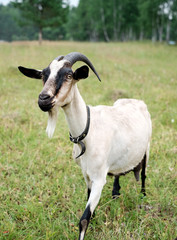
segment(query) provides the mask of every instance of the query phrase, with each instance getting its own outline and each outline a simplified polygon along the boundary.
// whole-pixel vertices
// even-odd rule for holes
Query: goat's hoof
[[[113,196],[112,194],[112,199],[118,199],[120,195],[121,194],[114,194]]]
[[[140,197],[142,199],[144,199],[146,197],[146,193],[145,192],[141,192]]]

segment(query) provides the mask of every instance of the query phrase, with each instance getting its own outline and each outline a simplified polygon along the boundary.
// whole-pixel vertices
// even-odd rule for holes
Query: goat
[[[19,69],[25,76],[43,80],[44,86],[42,91],[39,95],[38,102],[39,106],[43,111],[47,111],[49,115],[47,128],[46,130],[49,137],[52,137],[56,124],[58,109],[60,106],[64,111],[70,132],[70,140],[74,143],[73,156],[77,164],[81,167],[88,191],[88,199],[85,210],[79,222],[79,240],[83,240],[91,217],[99,201],[103,187],[106,182],[106,176],[111,175],[115,176],[112,193],[113,198],[118,197],[120,188],[119,176],[133,170],[137,182],[139,179],[139,173],[142,168],[141,175],[142,183],[141,192],[146,196],[145,187],[145,171],[149,157],[150,141],[152,129],[150,115],[144,102],[136,99],[120,99],[115,102],[113,106],[103,106],[87,107],[77,88],[77,83],[80,79],[84,79],[88,77],[89,70],[88,66],[90,67],[100,81],[101,81],[93,65],[85,55],[77,52],[73,52],[65,56],[59,56],[50,63],[48,67],[43,70],[38,70],[26,68],[19,66]],[[87,64],[77,69],[73,73],[72,65],[78,61],[81,61]]]

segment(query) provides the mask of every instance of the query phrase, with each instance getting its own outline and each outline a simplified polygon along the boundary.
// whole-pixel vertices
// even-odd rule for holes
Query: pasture
[[[141,199],[140,190],[140,183],[136,182],[132,172],[120,178],[121,192],[119,199],[112,200],[111,195],[113,178],[108,176],[95,216],[89,225],[85,239],[90,240],[96,239],[105,240],[146,240],[150,239],[163,240],[174,240],[177,236],[177,87],[177,47],[148,43],[109,43],[44,42],[40,47],[37,42],[16,42],[12,43],[0,43],[0,192],[0,239],[17,240],[57,240],[78,239],[78,224],[85,207],[87,195],[86,186],[80,169],[72,159],[72,144],[69,140],[68,127],[61,109],[53,139],[48,139],[45,132],[48,116],[39,109],[37,102],[39,93],[42,89],[42,81],[26,78],[21,75],[16,68],[20,65],[33,68],[42,69],[48,65],[56,56],[74,51],[78,51],[86,55],[93,63],[102,80],[101,84],[90,69],[90,78],[78,82],[80,92],[87,104],[92,105],[104,104],[111,105],[118,98],[132,98],[143,99],[146,103],[151,114],[153,125],[153,131],[146,183],[147,197]],[[74,65],[74,69],[82,64],[78,63]]]

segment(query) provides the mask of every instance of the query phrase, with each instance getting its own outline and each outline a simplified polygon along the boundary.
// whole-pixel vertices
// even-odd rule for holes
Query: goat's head
[[[39,95],[38,102],[39,106],[41,110],[49,112],[49,118],[53,119],[56,118],[57,112],[57,107],[63,107],[70,103],[72,99],[73,95],[73,89],[72,87],[78,80],[87,78],[89,70],[88,65],[89,66],[98,78],[100,81],[100,79],[94,67],[88,58],[84,55],[80,53],[76,52],[72,52],[65,56],[59,56],[52,61],[46,69],[40,70],[31,69],[20,66],[19,67],[20,72],[26,76],[31,78],[42,79],[44,85],[43,89]],[[74,72],[72,70],[72,65],[78,61],[82,61],[87,64],[79,68]],[[49,136],[53,135],[54,130],[49,131],[47,130]],[[50,135],[49,132],[53,132]],[[52,127],[52,129],[54,128],[56,127]],[[49,121],[48,126],[49,128]]]

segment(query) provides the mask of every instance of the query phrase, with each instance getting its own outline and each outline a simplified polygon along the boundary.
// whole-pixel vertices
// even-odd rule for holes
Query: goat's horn
[[[63,59],[65,57],[62,55],[59,56],[54,59],[58,61],[59,61]]]
[[[88,58],[84,55],[78,52],[72,52],[68,54],[63,58],[67,60],[71,63],[71,66],[78,61],[82,61],[86,63],[92,70],[95,74],[99,80],[100,82],[101,80],[93,65]]]

